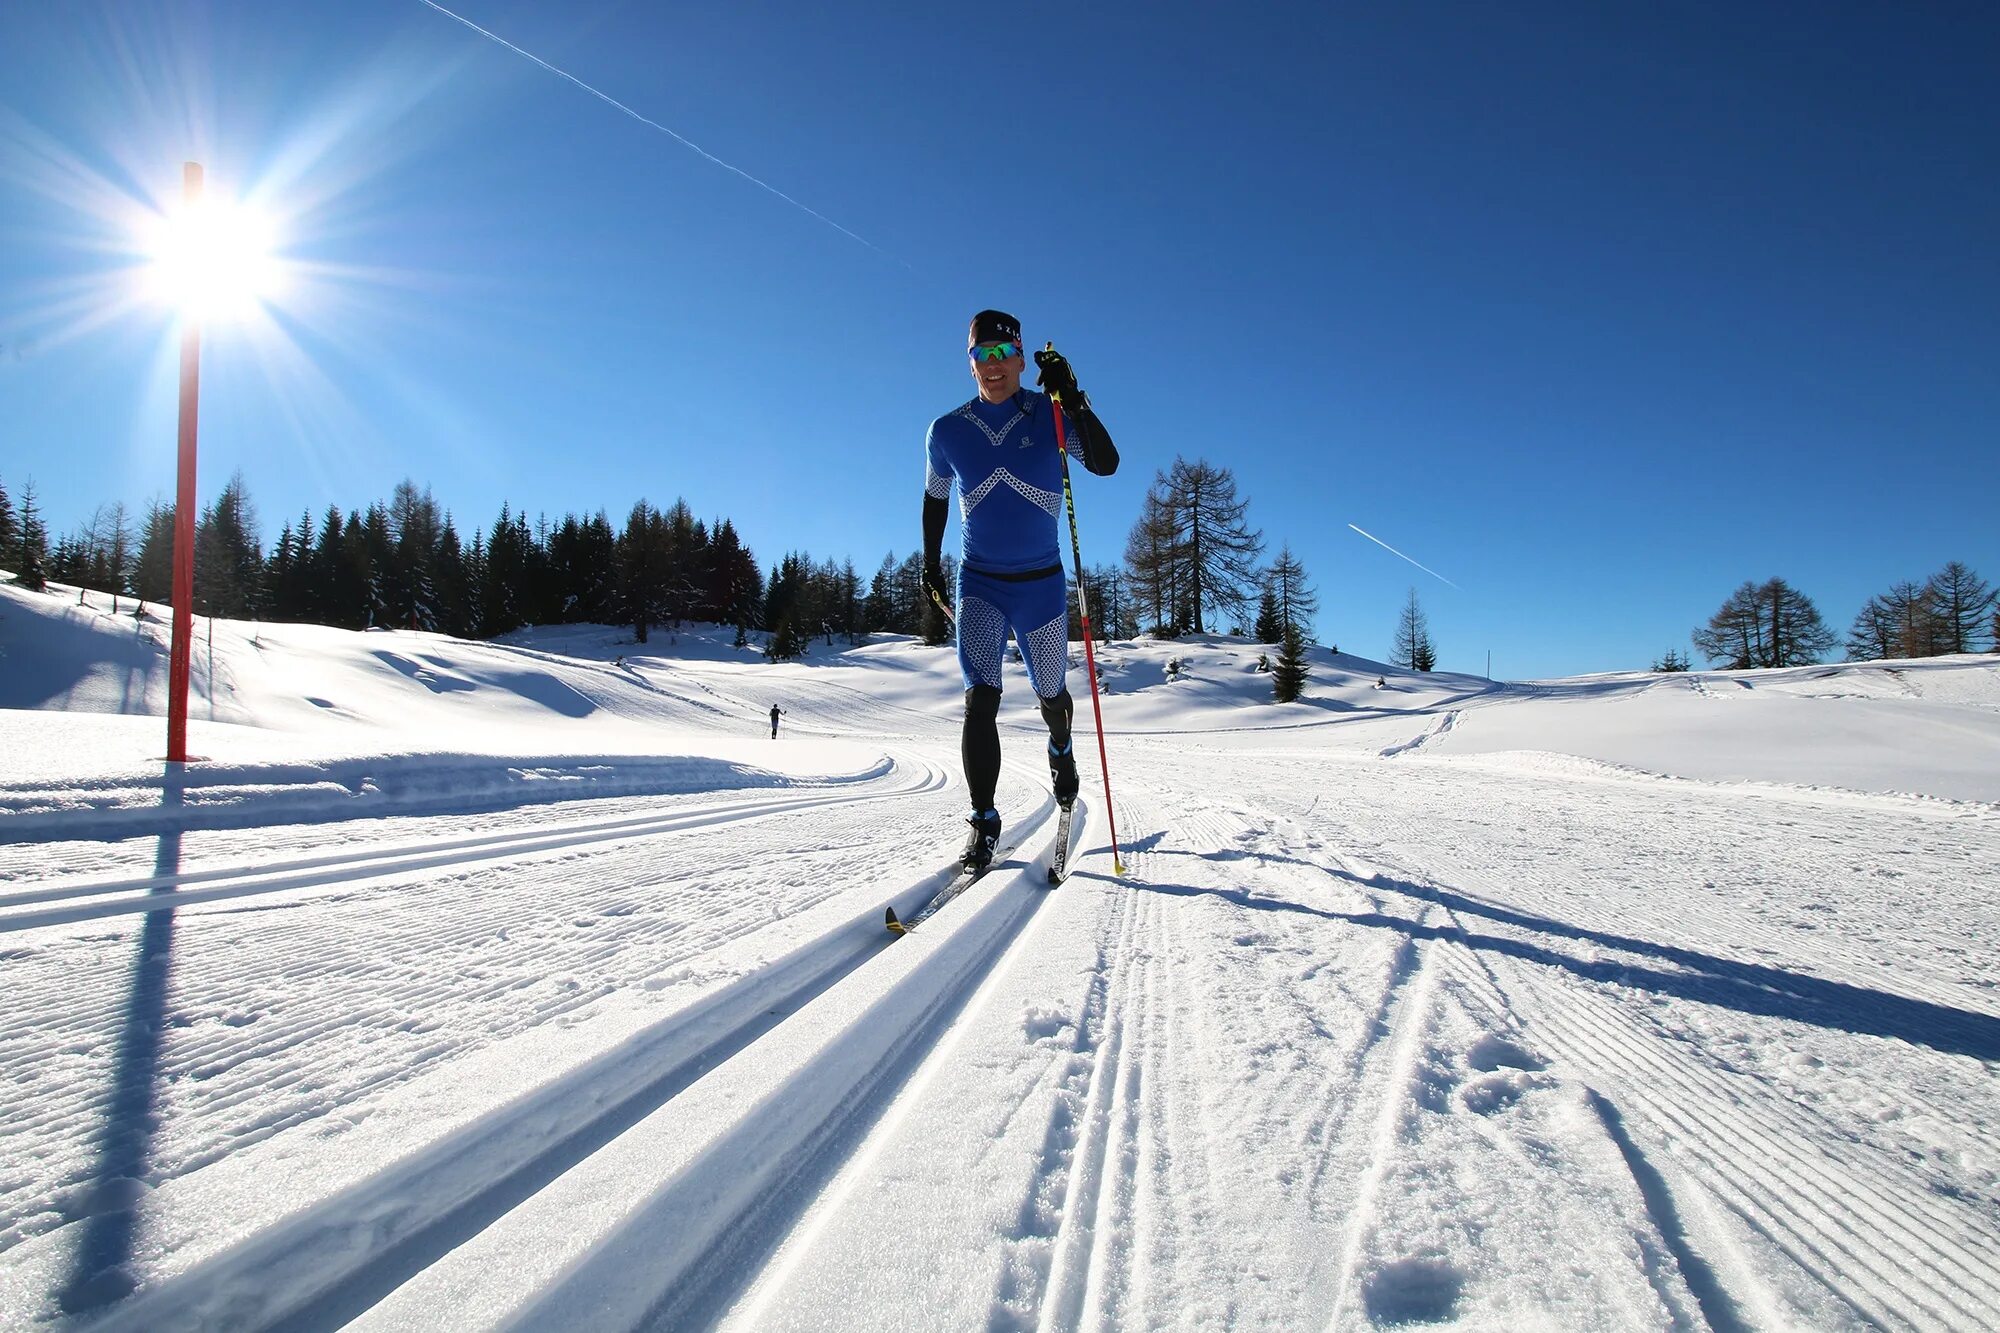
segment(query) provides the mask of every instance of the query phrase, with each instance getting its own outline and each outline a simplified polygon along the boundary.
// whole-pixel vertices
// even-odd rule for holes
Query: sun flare
[[[250,206],[211,196],[149,219],[142,242],[147,261],[143,271],[145,291],[153,299],[202,319],[241,317],[254,312],[284,293],[283,266],[276,255],[278,237],[271,218]]]

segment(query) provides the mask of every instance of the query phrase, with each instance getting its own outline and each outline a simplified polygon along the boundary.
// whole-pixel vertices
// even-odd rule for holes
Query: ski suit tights
[[[1002,759],[996,719],[1002,691],[992,686],[975,685],[966,690],[962,742],[962,756],[973,809],[980,812],[992,809]],[[1054,696],[1040,698],[1040,710],[1049,729],[1051,744],[1059,751],[1070,745],[1073,700],[1066,688]]]

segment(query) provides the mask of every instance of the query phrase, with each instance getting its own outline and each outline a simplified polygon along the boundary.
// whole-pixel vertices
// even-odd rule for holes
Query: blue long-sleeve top
[[[1058,450],[1053,409],[1048,396],[1024,389],[999,405],[977,398],[933,421],[926,436],[926,503],[947,501],[956,482],[960,500],[961,560],[971,570],[1014,575],[1060,566],[1058,519],[1062,509],[1062,461]],[[1065,417],[1067,453],[1090,470],[1107,475],[1116,468],[1118,454],[1088,408]]]

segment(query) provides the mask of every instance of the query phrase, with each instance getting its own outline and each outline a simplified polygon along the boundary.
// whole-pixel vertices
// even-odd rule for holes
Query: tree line
[[[629,625],[641,643],[655,626],[701,620],[768,632],[772,656],[795,656],[812,642],[885,631],[945,643],[951,626],[923,592],[921,553],[887,554],[865,586],[851,559],[834,562],[791,551],[764,573],[728,518],[703,522],[682,499],[663,510],[641,499],[616,527],[605,512],[533,520],[509,504],[467,539],[428,489],[404,480],[388,501],[287,519],[268,553],[261,544],[258,518],[240,472],[196,518],[194,610],[204,615],[317,623],[344,628],[408,628],[487,638],[530,624],[609,623]],[[1319,603],[1304,566],[1287,545],[1264,567],[1262,533],[1249,527],[1233,474],[1204,460],[1178,459],[1158,474],[1127,544],[1125,562],[1084,567],[1080,576],[1095,636],[1104,639],[1230,630],[1285,647],[1290,684],[1303,684],[1303,645],[1311,641]],[[173,507],[156,500],[136,520],[123,503],[101,506],[75,531],[50,545],[30,482],[18,512],[0,483],[0,564],[17,567],[24,587],[53,579],[159,604],[171,598]],[[1081,638],[1080,603],[1071,600],[1070,637]]]
[[[1964,563],[1953,560],[1923,583],[1905,580],[1868,600],[1856,616],[1844,645],[1849,661],[1864,661],[2000,650],[2000,595]],[[1809,597],[1782,578],[1743,582],[1690,638],[1714,667],[1737,670],[1818,664],[1840,641]],[[1672,651],[1652,665],[1655,671],[1685,671],[1691,664],[1686,657]]]
[[[654,628],[694,621],[736,626],[742,643],[753,628],[771,633],[776,654],[797,655],[814,637],[856,636],[873,631],[907,633],[942,642],[947,628],[922,592],[921,557],[889,555],[865,591],[853,566],[789,552],[765,574],[729,519],[701,520],[681,498],[663,510],[642,498],[616,526],[605,513],[535,518],[505,502],[489,526],[476,527],[468,541],[428,488],[402,481],[389,499],[344,511],[336,505],[286,521],[269,551],[262,546],[258,517],[240,472],[196,518],[193,610],[202,615],[323,624],[347,629],[404,628],[488,638],[531,624],[611,623],[629,626],[642,643]],[[151,604],[171,601],[174,507],[155,500],[136,521],[123,503],[101,506],[76,531],[50,543],[30,482],[18,508],[0,481],[0,565],[16,569],[21,586],[39,589],[52,579]]]

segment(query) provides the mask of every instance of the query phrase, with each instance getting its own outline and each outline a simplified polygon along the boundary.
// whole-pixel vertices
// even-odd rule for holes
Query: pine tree
[[[18,522],[20,533],[17,545],[16,569],[18,586],[29,591],[44,591],[46,587],[47,537],[40,514],[35,486],[31,478],[23,489]]]
[[[112,594],[114,615],[119,610],[119,597],[130,592],[136,553],[129,513],[123,501],[110,505],[103,534],[102,567],[97,586]]]
[[[16,545],[19,539],[18,526],[13,504],[4,484],[0,484],[0,568],[14,565]]]
[[[427,487],[419,491],[414,480],[406,478],[396,484],[387,512],[388,532],[392,544],[387,568],[382,572],[383,598],[387,621],[399,628],[438,630],[437,564],[443,524],[442,511]]]
[[[1249,589],[1255,582],[1255,563],[1262,550],[1262,534],[1248,528],[1245,516],[1249,501],[1238,498],[1234,475],[1201,459],[1191,462],[1178,457],[1165,479],[1167,502],[1182,543],[1185,598],[1193,632],[1205,633],[1206,611],[1213,610],[1218,620],[1231,613],[1241,617],[1247,606]]]
[[[1282,646],[1273,675],[1274,700],[1279,703],[1295,702],[1299,697],[1311,673],[1306,658],[1305,641],[1298,624],[1284,627]]]
[[[885,555],[872,578],[863,605],[863,623],[866,630],[876,633],[898,633],[894,593],[897,562],[892,552]]]
[[[1690,671],[1691,664],[1687,656],[1678,653],[1677,649],[1670,649],[1663,657],[1652,664],[1652,671],[1662,673],[1676,673]]]
[[[237,471],[196,524],[194,606],[201,614],[224,618],[249,619],[259,614],[262,605],[264,561],[257,533],[257,521],[241,471]]]
[[[1863,604],[1849,630],[1846,647],[1849,658],[1856,661],[1883,660],[1895,656],[1899,638],[1899,627],[1896,613],[1886,596],[1876,595]]]
[[[783,614],[777,621],[765,650],[765,656],[774,663],[794,660],[801,656],[805,649],[805,642],[790,614]]]
[[[1314,620],[1319,610],[1318,595],[1311,585],[1302,562],[1294,554],[1286,542],[1266,575],[1267,586],[1276,596],[1280,630],[1296,628],[1307,641],[1311,640]]]
[[[1731,670],[1816,664],[1835,642],[1833,633],[1825,626],[1810,598],[1778,577],[1759,585],[1746,581],[1732,594],[1704,627],[1693,631],[1693,644],[1713,662],[1722,662]]]
[[[1286,629],[1280,613],[1276,591],[1267,580],[1260,599],[1259,610],[1253,632],[1255,638],[1259,643],[1280,644]]]
[[[631,625],[637,643],[648,643],[651,627],[661,622],[667,573],[665,524],[661,515],[642,498],[634,504],[618,542],[617,611],[619,623]]]
[[[141,525],[138,554],[133,576],[133,592],[143,602],[166,603],[171,596],[174,525],[173,510],[156,497],[149,502]]]
[[[1131,583],[1131,593],[1148,631],[1157,637],[1172,638],[1183,632],[1181,585],[1183,574],[1183,544],[1171,503],[1165,474],[1159,474],[1143,499],[1141,515],[1128,536],[1124,556]]]
[[[1428,672],[1435,667],[1435,650],[1428,633],[1427,621],[1421,609],[1415,589],[1412,586],[1400,617],[1395,639],[1395,663],[1417,671]]]
[[[1937,651],[1948,653],[1978,652],[1978,641],[1985,633],[1985,622],[1996,604],[1995,590],[1962,562],[1952,561],[1932,577],[1925,586],[1924,597],[1937,624],[1941,640]]]
[[[437,628],[440,632],[457,637],[469,636],[476,631],[476,601],[473,590],[478,585],[472,575],[467,556],[448,512],[443,518],[434,563],[434,584],[437,612]]]

